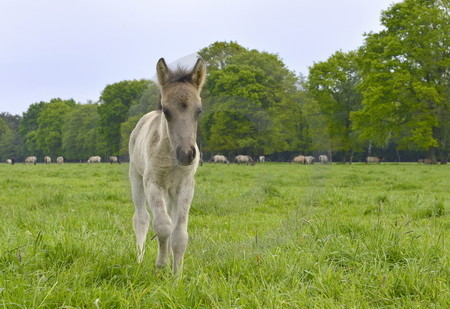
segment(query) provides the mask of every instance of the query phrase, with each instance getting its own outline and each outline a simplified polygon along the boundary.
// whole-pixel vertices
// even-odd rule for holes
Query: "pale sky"
[[[290,70],[307,75],[308,67],[319,61],[324,61],[337,50],[350,51],[363,45],[364,33],[381,31],[380,12],[399,0],[281,0],[274,1],[258,0],[120,0],[0,0],[0,111],[20,115],[27,110],[30,104],[55,98],[68,99],[72,98],[78,102],[97,101],[105,86],[119,81],[154,77],[157,59],[164,57],[169,64],[217,41],[234,41],[247,48],[278,54]]]

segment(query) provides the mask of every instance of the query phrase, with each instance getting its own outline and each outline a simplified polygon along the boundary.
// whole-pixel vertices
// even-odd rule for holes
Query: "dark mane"
[[[188,69],[185,67],[178,66],[176,70],[172,71],[170,71],[169,81],[167,82],[172,83],[192,83],[192,71]]]

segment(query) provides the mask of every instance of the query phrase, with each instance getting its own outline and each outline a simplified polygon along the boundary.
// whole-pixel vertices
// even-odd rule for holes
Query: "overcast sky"
[[[0,112],[23,114],[30,104],[58,97],[64,99],[72,98],[78,102],[97,101],[105,86],[119,81],[154,77],[156,61],[163,56],[169,64],[217,41],[236,41],[244,47],[278,54],[290,70],[307,75],[309,67],[315,62],[324,61],[337,50],[350,51],[362,45],[365,32],[380,32],[380,13],[398,0],[245,0],[129,0],[0,0]]]

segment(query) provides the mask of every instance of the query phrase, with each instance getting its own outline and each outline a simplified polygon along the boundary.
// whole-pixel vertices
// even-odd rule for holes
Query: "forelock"
[[[170,71],[168,84],[169,83],[192,83],[192,71],[186,68],[187,67],[178,66],[174,71]]]

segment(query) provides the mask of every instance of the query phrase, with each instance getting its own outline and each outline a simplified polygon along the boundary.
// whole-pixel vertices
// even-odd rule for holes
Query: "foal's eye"
[[[170,116],[170,113],[168,109],[167,108],[163,108],[162,110],[164,114],[166,117],[167,118],[171,117]]]
[[[201,108],[197,110],[196,113],[196,117],[197,117],[202,113],[202,109]]]

